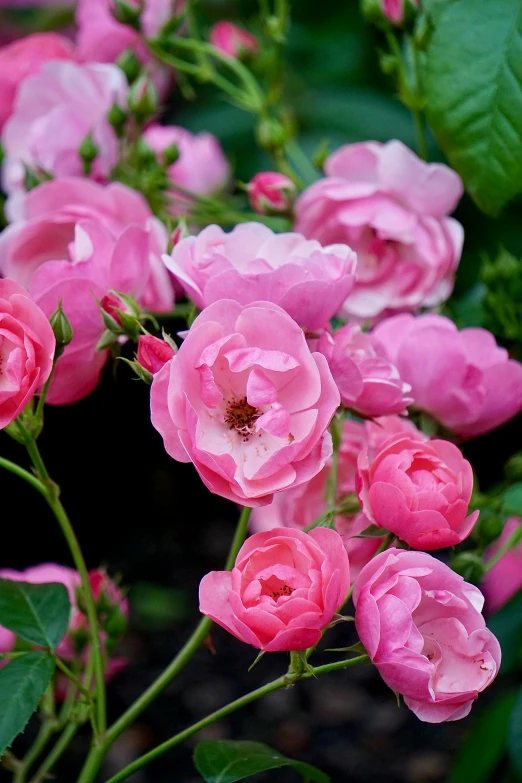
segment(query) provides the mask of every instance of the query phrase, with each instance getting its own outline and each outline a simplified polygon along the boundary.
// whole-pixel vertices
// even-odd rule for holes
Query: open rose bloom
[[[310,353],[302,330],[282,309],[268,302],[259,302],[243,307],[233,300],[224,300],[207,307],[194,323],[176,355],[155,375],[151,390],[152,423],[161,434],[167,451],[174,459],[193,462],[206,486],[212,491],[241,504],[252,507],[270,502],[274,493],[308,481],[321,470],[332,451],[331,438],[327,428],[339,403],[339,394],[323,356]]]
[[[323,244],[345,243],[356,251],[358,258],[356,285],[342,307],[343,315],[364,321],[376,319],[395,311],[416,310],[423,306],[432,306],[447,299],[453,287],[453,279],[461,254],[463,232],[460,224],[448,216],[455,208],[463,192],[461,180],[456,173],[442,164],[426,164],[400,142],[395,140],[386,143],[368,142],[343,146],[330,156],[325,164],[326,177],[314,183],[303,192],[296,205],[296,231]]]
[[[240,549],[232,572],[211,572],[205,576],[200,585],[200,610],[241,640],[266,652],[303,650],[317,643],[323,630],[346,599],[350,584],[348,558],[340,536],[334,531],[318,527],[308,534],[286,528],[277,528],[270,531],[253,535]]]
[[[421,720],[433,723],[463,718],[468,714],[475,699],[494,679],[499,670],[501,653],[497,639],[486,627],[481,612],[484,600],[479,590],[466,582],[447,566],[426,553],[391,549],[375,557],[362,571],[355,585],[353,596],[356,612],[355,622],[359,636],[371,659],[390,688],[403,696],[406,704]]]

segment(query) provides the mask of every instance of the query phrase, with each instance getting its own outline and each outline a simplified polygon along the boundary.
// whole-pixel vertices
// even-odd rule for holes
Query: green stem
[[[58,488],[51,479],[36,443],[19,420],[17,420],[20,431],[24,436],[26,449],[32,461],[37,474],[46,489],[45,497],[59,524],[70,550],[76,569],[80,575],[82,591],[89,625],[90,638],[94,663],[96,711],[96,723],[98,731],[102,736],[106,729],[106,702],[104,672],[104,665],[96,606],[90,583],[87,567],[76,535],[65,510],[59,498]]]
[[[78,730],[78,725],[71,723],[67,725],[49,754],[30,781],[30,783],[42,783],[47,777],[49,772],[67,749],[70,743]]]
[[[191,636],[175,658],[156,680],[150,686],[107,731],[104,739],[99,746],[92,748],[77,783],[91,783],[94,779],[108,750],[117,738],[157,697],[187,664],[209,634],[213,622],[207,617],[203,617]],[[240,516],[225,567],[229,571],[234,563],[238,552],[246,538],[251,509],[244,506]]]
[[[340,424],[337,415],[332,420],[330,427],[332,438],[333,451],[330,470],[328,477],[326,489],[326,500],[328,508],[333,508],[336,504],[338,476],[339,458],[339,453],[342,435],[340,429],[342,422]]]
[[[301,679],[306,679],[330,672],[347,668],[368,660],[368,656],[364,655],[354,658],[317,667],[312,667],[308,670],[298,674],[285,675],[241,697],[209,715],[158,746],[131,764],[109,779],[106,783],[120,783],[154,759],[182,742],[209,725],[229,715],[239,709],[273,692],[289,686]]]
[[[80,681],[59,657],[54,656],[54,660],[57,668],[61,670],[64,674],[75,686],[78,691],[80,691],[92,704],[92,696],[90,692]]]
[[[485,570],[486,572],[492,569],[508,551],[517,545],[522,539],[522,526],[514,531],[500,548],[486,564],[485,562]]]
[[[33,474],[7,459],[0,457],[0,466],[21,478],[31,485],[42,495],[47,498],[47,489],[41,481],[33,475]]]
[[[35,740],[33,744],[21,762],[17,769],[13,779],[13,783],[25,783],[26,777],[31,767],[44,750],[50,739],[54,731],[53,726],[47,721],[42,724]]]

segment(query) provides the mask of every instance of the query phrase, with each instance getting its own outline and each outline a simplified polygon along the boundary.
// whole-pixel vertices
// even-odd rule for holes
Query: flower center
[[[276,600],[282,596],[288,596],[293,593],[293,589],[287,585],[283,583],[277,590],[273,590],[270,594],[273,599]]]
[[[235,429],[242,437],[246,443],[255,430],[255,422],[261,415],[261,411],[254,407],[248,403],[246,397],[238,399],[233,399],[227,403],[224,420],[230,430]]]

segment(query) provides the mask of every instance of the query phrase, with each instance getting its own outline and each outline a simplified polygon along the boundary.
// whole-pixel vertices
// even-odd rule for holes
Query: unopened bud
[[[477,585],[480,582],[485,571],[485,567],[483,561],[476,553],[470,552],[462,552],[452,559],[451,564],[452,569],[467,581]]]
[[[209,40],[211,44],[223,54],[234,59],[238,59],[247,55],[256,53],[258,49],[258,43],[256,38],[251,34],[229,21],[220,21],[211,28],[209,35]]]
[[[140,19],[144,6],[143,0],[110,0],[111,10],[114,17],[118,22],[132,27],[138,30],[140,29]]]
[[[114,293],[105,294],[100,301],[100,308],[102,312],[102,316],[106,328],[116,332],[121,325],[121,318],[120,311],[124,304],[122,300]]]
[[[159,104],[159,100],[157,91],[151,79],[143,73],[130,87],[128,99],[128,105],[136,120],[140,123],[149,118],[157,111]]]
[[[73,337],[73,331],[71,325],[62,308],[62,303],[60,299],[57,310],[50,316],[50,322],[56,341],[55,360],[62,354],[65,348],[71,341]]]
[[[420,0],[361,0],[361,10],[363,15],[371,22],[381,26],[398,25],[402,25],[414,17],[420,6]]]
[[[264,149],[268,151],[273,151],[282,147],[287,140],[288,133],[282,124],[278,120],[271,118],[261,120],[256,129],[256,134],[259,145]]]
[[[254,211],[262,215],[282,215],[287,214],[291,211],[296,195],[296,186],[290,178],[277,172],[261,172],[254,176],[247,187],[250,203]]]
[[[174,350],[168,342],[150,335],[140,335],[138,343],[137,361],[143,368],[153,375],[159,371],[175,354]]]
[[[83,169],[86,176],[90,174],[93,162],[98,154],[98,148],[95,144],[91,133],[89,133],[83,140],[80,145],[78,151],[83,163]]]
[[[125,111],[117,104],[114,103],[107,116],[108,121],[114,129],[117,135],[120,136],[122,135],[127,119],[127,115]]]
[[[141,69],[141,64],[132,49],[125,49],[117,59],[116,64],[125,75],[129,84],[133,83],[139,76]]]
[[[173,143],[164,149],[163,154],[163,160],[165,165],[169,166],[175,163],[178,159],[180,154],[179,149],[177,145]]]
[[[185,220],[182,218],[175,229],[171,234],[169,239],[168,248],[168,253],[171,253],[174,247],[183,239],[189,236],[189,232]]]
[[[143,138],[140,138],[137,143],[137,151],[140,163],[147,165],[153,164],[157,163],[156,158],[155,152],[146,143]]]

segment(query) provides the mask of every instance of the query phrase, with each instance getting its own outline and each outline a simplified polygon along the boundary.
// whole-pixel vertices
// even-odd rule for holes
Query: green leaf
[[[195,766],[207,783],[234,783],[262,771],[289,766],[301,774],[308,783],[329,783],[329,777],[316,768],[308,764],[289,759],[262,743],[243,741],[206,741],[198,744],[195,750],[194,757]]]
[[[503,512],[508,515],[513,515],[522,516],[522,483],[519,482],[514,484],[507,489],[503,496],[502,507]]]
[[[522,662],[522,590],[488,620],[487,626],[497,638],[502,650],[501,673],[508,673],[517,669]]]
[[[373,524],[371,524],[359,533],[355,538],[381,538],[385,537],[389,532],[385,529]]]
[[[507,742],[509,758],[514,768],[519,775],[522,774],[522,688],[519,692],[510,717],[508,729],[508,735]]]
[[[483,711],[475,721],[469,734],[457,753],[449,778],[449,783],[487,783],[493,779],[492,774],[505,752],[509,720],[517,696],[516,692],[512,691],[503,695]]]
[[[27,641],[40,646],[54,648],[61,641],[68,627],[71,607],[67,590],[64,585],[56,583],[42,584],[34,584],[4,579],[0,579],[0,625],[5,627]]]
[[[452,165],[461,175],[468,191],[482,210],[496,216],[506,202],[522,191],[522,0],[495,0],[493,14],[491,0],[456,0],[444,7],[438,19],[427,53],[425,80],[426,108],[428,119],[441,145]]]
[[[23,731],[32,714],[35,710],[50,681],[54,671],[54,662],[48,654],[43,652],[31,652],[21,657],[16,659],[0,670],[0,757],[11,744],[16,736]]]

